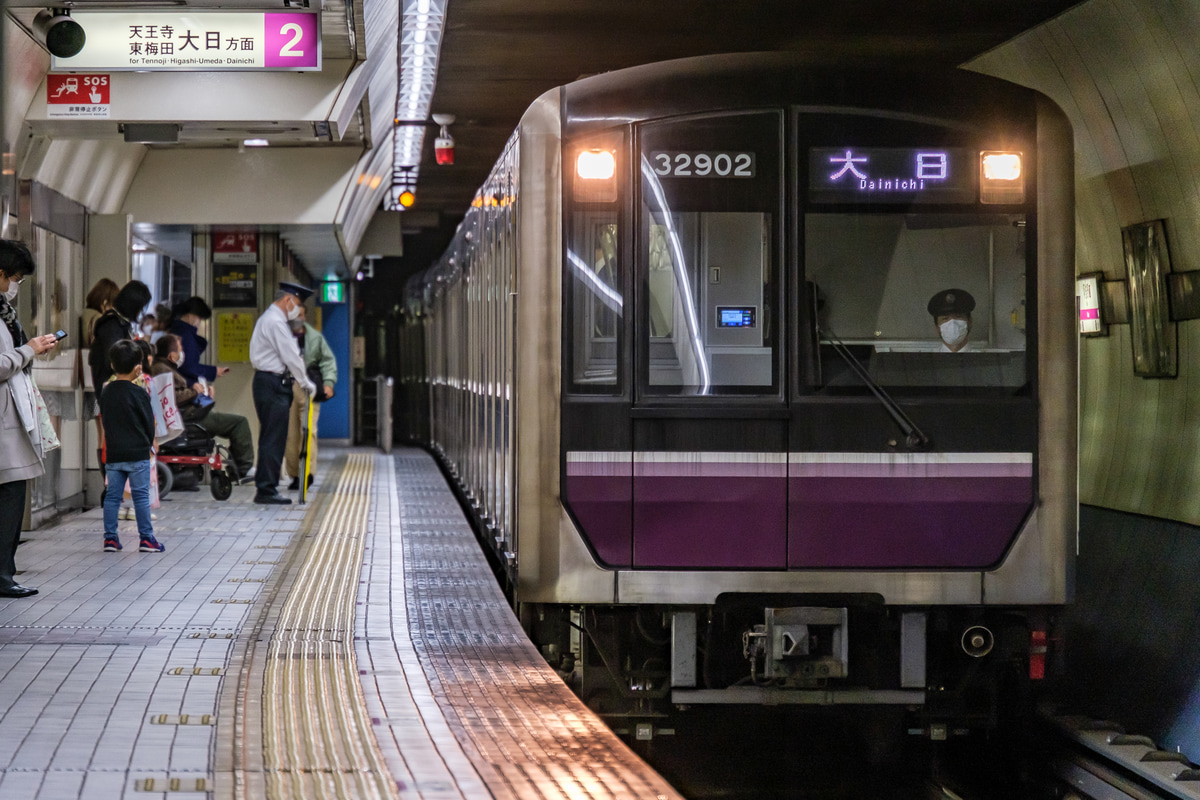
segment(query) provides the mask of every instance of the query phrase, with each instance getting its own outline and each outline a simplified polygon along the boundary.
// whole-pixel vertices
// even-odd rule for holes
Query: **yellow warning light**
[[[413,206],[415,202],[415,196],[413,192],[406,190],[400,194],[398,199],[401,206],[405,208],[408,208]]]
[[[996,152],[985,152],[981,154],[983,175],[986,180],[1014,181],[1021,177],[1021,157],[1019,153]]]
[[[577,159],[577,173],[580,178],[590,180],[604,180],[611,179],[615,172],[615,159],[612,152],[601,150],[593,150],[589,151],[581,151]]]

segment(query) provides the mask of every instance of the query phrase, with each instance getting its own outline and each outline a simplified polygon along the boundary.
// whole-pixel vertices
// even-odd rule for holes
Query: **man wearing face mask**
[[[211,396],[211,388],[194,381],[190,386],[179,368],[186,362],[180,339],[175,334],[165,333],[159,339],[156,345],[156,357],[151,367],[151,376],[172,373],[176,404],[185,423],[200,423],[211,436],[227,438],[230,444],[230,452],[239,480],[246,477],[254,465],[254,450],[249,421],[242,415],[216,411],[210,404],[201,407],[196,401],[200,395]]]
[[[260,426],[255,484],[257,489],[254,502],[261,504],[290,504],[291,500],[278,494],[278,485],[287,438],[289,414],[293,398],[293,385],[300,386],[310,397],[315,391],[315,386],[307,376],[304,362],[288,323],[299,317],[303,302],[314,293],[308,288],[291,282],[281,282],[273,303],[262,314],[256,323],[250,343],[250,359],[255,371],[252,387],[252,394]]]
[[[927,309],[932,317],[942,343],[941,351],[957,353],[969,349],[969,337],[972,320],[971,314],[977,303],[971,294],[962,289],[952,288],[937,292],[930,300]]]

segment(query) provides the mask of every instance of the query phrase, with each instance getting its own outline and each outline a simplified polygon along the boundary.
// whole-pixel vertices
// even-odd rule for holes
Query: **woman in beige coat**
[[[28,248],[20,242],[0,240],[0,392],[0,597],[24,597],[35,594],[38,590],[18,585],[15,581],[15,554],[25,510],[26,480],[43,475],[43,449],[36,403],[30,374],[33,357],[54,348],[58,341],[53,334],[27,339],[16,317],[14,302],[18,285],[34,270],[35,264]]]

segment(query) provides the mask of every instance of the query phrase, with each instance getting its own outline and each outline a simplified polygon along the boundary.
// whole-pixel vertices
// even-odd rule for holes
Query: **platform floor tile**
[[[119,530],[125,549],[119,553],[102,553],[103,524],[100,508],[77,514],[25,535],[17,555],[20,582],[40,589],[37,597],[0,600],[0,800],[43,800],[141,798],[204,798],[211,783],[213,735],[221,678],[236,637],[263,585],[250,580],[267,576],[271,567],[254,564],[291,541],[306,511],[300,506],[273,507],[253,505],[253,487],[237,488],[229,502],[216,502],[205,492],[171,494],[156,512],[155,535],[168,546],[165,554],[139,554],[135,521],[120,521]]]

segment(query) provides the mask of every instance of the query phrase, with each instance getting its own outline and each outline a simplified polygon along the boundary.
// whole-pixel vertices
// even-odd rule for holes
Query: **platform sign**
[[[1094,275],[1081,276],[1077,281],[1077,294],[1079,309],[1080,334],[1094,334],[1102,332],[1102,323],[1100,313],[1100,275]]]
[[[246,230],[231,228],[214,228],[211,233],[213,252],[213,262],[218,263],[251,265],[258,263],[258,242],[257,229]]]
[[[321,291],[321,302],[329,304],[345,303],[345,283],[334,281],[327,281],[322,284]]]
[[[58,118],[106,119],[110,117],[110,76],[106,74],[80,74],[62,75],[48,74],[46,82],[47,90],[47,118]]]
[[[321,70],[321,48],[319,14],[314,11],[171,11],[159,10],[107,12],[73,10],[71,18],[83,28],[86,38],[84,48],[71,58],[51,57],[51,69],[57,71],[88,70],[133,71],[247,71],[270,70],[297,71]]]
[[[219,363],[238,362],[249,362],[250,343],[257,316],[251,312],[223,312],[217,314],[217,357]]]

